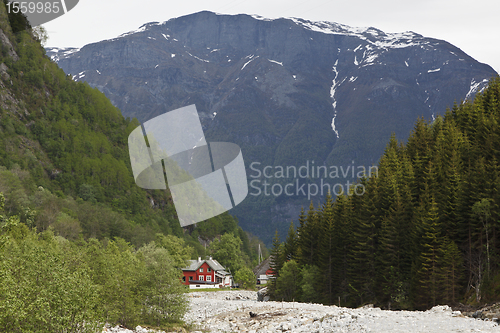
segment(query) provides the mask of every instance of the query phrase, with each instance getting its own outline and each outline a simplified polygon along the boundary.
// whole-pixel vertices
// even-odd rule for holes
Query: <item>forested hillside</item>
[[[221,254],[220,261],[233,270],[252,265],[257,259],[257,238],[248,236],[238,225],[238,221],[226,213],[187,229],[180,227],[169,191],[146,191],[135,185],[130,165],[127,143],[128,134],[139,124],[136,120],[125,119],[103,94],[84,83],[75,82],[47,57],[40,43],[44,31],[32,29],[22,15],[7,15],[3,1],[0,5],[0,315],[0,332],[98,332],[104,323],[117,323],[131,327],[138,323],[157,327],[181,320],[186,309],[185,290],[180,281],[181,270],[186,260],[211,254]],[[225,248],[231,248],[239,257],[239,261],[231,261],[221,256]]]
[[[127,143],[128,133],[140,124],[135,120],[125,119],[103,94],[84,83],[76,83],[44,55],[44,50],[28,28],[20,26],[18,21],[11,29],[3,4],[0,10],[2,37],[0,100],[0,164],[2,175],[0,182],[0,192],[5,193],[7,214],[20,216],[23,222],[41,232],[51,226],[57,234],[71,239],[77,238],[80,234],[84,237],[107,238],[120,237],[137,246],[155,239],[155,233],[171,234],[185,239],[202,256],[205,249],[198,243],[198,236],[208,240],[227,232],[232,232],[242,239],[245,253],[249,256],[256,256],[256,245],[251,252],[248,238],[230,215],[224,214],[201,224],[186,233],[179,225],[169,191],[145,191],[135,185],[130,166]]]
[[[279,238],[275,238],[272,254],[274,270],[280,273],[272,288],[275,299],[291,299],[355,306],[370,303],[393,309],[426,309],[434,305],[463,303],[478,304],[500,300],[500,223],[500,80],[498,76],[489,82],[489,87],[470,101],[455,105],[431,124],[419,119],[405,145],[392,136],[380,161],[378,174],[358,181],[366,190],[365,195],[348,194],[339,196],[334,200],[329,196],[321,207],[311,206],[299,216],[297,231],[292,225],[286,241],[280,244]]]

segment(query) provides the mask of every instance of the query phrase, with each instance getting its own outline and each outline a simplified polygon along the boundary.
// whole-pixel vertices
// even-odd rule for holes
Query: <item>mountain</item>
[[[196,105],[208,141],[227,141],[237,143],[242,149],[249,181],[255,181],[246,200],[230,212],[238,216],[241,227],[254,233],[269,243],[276,227],[284,234],[291,218],[296,217],[301,206],[308,207],[311,199],[316,203],[322,202],[323,195],[313,196],[299,190],[302,184],[320,183],[320,178],[310,175],[303,179],[291,172],[303,166],[344,167],[344,174],[329,181],[344,185],[352,176],[351,171],[376,164],[392,132],[399,138],[407,138],[418,116],[431,120],[456,102],[473,97],[476,92],[482,90],[496,73],[490,66],[478,62],[448,42],[422,36],[413,32],[386,33],[375,28],[355,28],[332,22],[315,22],[294,18],[269,19],[247,15],[220,15],[205,11],[159,23],[153,22],[113,39],[87,45],[81,48],[48,48],[46,53],[77,81],[85,81],[105,94],[125,117],[134,117],[143,122],[168,111],[191,104]],[[290,197],[282,192],[287,184],[294,184]],[[280,178],[279,166],[291,173]],[[269,166],[267,177],[262,174],[265,166]],[[266,190],[264,181],[270,183]]]

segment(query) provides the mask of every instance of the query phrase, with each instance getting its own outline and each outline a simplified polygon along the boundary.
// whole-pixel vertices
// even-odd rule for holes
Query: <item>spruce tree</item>
[[[270,254],[270,268],[273,273],[273,277],[271,279],[269,286],[269,293],[273,299],[275,297],[276,285],[276,281],[279,276],[279,273],[285,261],[284,258],[284,244],[281,243],[279,234],[277,228],[273,239],[272,248]]]
[[[298,220],[299,224],[297,228],[297,241],[296,260],[302,268],[303,264],[304,266],[303,259],[303,254],[302,254],[306,237],[302,234],[306,233],[306,217],[303,206],[301,209]]]
[[[440,253],[441,259],[439,264],[440,266],[440,275],[441,285],[440,287],[442,296],[441,301],[447,304],[456,304],[460,297],[460,292],[462,291],[461,284],[461,280],[463,272],[463,259],[462,254],[459,250],[455,242],[447,238],[443,242],[443,243],[440,249]]]
[[[399,230],[398,235],[401,246],[400,263],[400,271],[405,290],[409,289],[409,287],[411,276],[411,268],[416,255],[416,230],[413,221],[413,217],[415,209],[415,197],[414,193],[415,189],[413,167],[406,153],[402,156],[401,171],[398,183],[398,200],[400,200],[400,207],[395,210],[402,209],[399,213],[401,218],[399,222]]]
[[[349,278],[348,273],[350,262],[350,253],[352,249],[352,239],[353,227],[351,218],[352,214],[352,210],[349,196],[341,195],[336,198],[333,206],[334,228],[333,240],[334,250],[332,257],[333,263],[333,267],[332,284],[335,288],[334,295],[341,298],[345,305],[355,305],[356,297],[350,297],[353,293],[352,289],[349,285]]]
[[[352,248],[349,254],[349,281],[351,288],[358,299],[357,302],[360,305],[366,302],[374,299],[375,283],[375,267],[374,263],[375,257],[376,230],[374,222],[376,211],[376,207],[374,201],[377,194],[377,178],[368,179],[364,178],[360,180],[360,184],[365,186],[366,193],[362,196],[355,195],[350,198],[352,207]]]
[[[394,307],[394,305],[399,306],[399,304],[392,304],[404,300],[405,296],[403,292],[403,274],[401,270],[401,257],[404,245],[399,235],[401,230],[400,221],[403,219],[404,211],[399,195],[397,195],[395,202],[389,213],[384,218],[380,229],[379,244],[376,263],[377,265],[377,273],[379,301],[383,304],[387,304],[389,308]]]
[[[441,203],[441,234],[446,237],[456,240],[458,236],[457,232],[458,222],[458,209],[461,192],[461,175],[463,171],[462,167],[461,152],[463,148],[463,137],[451,120],[446,123],[445,130],[447,131],[446,140],[446,148],[443,155],[443,172],[445,176],[443,180],[440,193]]]
[[[298,239],[296,231],[294,227],[293,220],[292,220],[290,224],[290,225],[284,247],[284,256],[287,262],[288,261],[294,259],[294,261],[297,257],[298,253]]]
[[[439,263],[441,259],[439,250],[441,245],[439,236],[438,215],[438,207],[432,195],[428,202],[422,201],[419,210],[420,215],[418,221],[421,227],[421,235],[420,254],[416,263],[416,270],[413,295],[415,302],[415,306],[419,309],[426,309],[436,305],[440,299],[440,291],[439,287],[442,281],[440,279]]]
[[[330,193],[328,193],[320,214],[321,217],[319,226],[320,230],[318,242],[318,248],[317,253],[318,259],[318,266],[320,270],[320,273],[323,278],[321,298],[323,302],[327,304],[332,304],[334,299],[334,284],[338,281],[334,281],[333,274],[335,268],[334,257],[336,251],[339,251],[335,246],[335,225],[333,207],[333,202]]]
[[[299,261],[301,266],[306,265],[317,265],[318,259],[316,255],[316,251],[318,244],[318,239],[320,231],[318,226],[319,224],[319,216],[311,200],[310,206],[305,219],[305,223],[301,227],[299,233],[300,255],[300,259]]]

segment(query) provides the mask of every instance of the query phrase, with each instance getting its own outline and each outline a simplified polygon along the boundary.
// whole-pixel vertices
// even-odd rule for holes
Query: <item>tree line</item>
[[[187,302],[184,295],[186,289],[180,284],[181,270],[189,256],[183,242],[174,242],[166,236],[158,234],[156,240],[141,247],[137,250],[123,239],[118,238],[114,240],[80,239],[72,242],[60,236],[55,236],[51,229],[39,233],[20,222],[18,216],[0,216],[0,327],[6,332],[100,332],[105,322],[133,327],[139,323],[159,327],[173,323],[180,323],[187,308]],[[0,211],[3,207],[5,198],[0,193]]]
[[[275,299],[298,300],[354,306],[370,303],[393,309],[426,309],[438,304],[454,304],[461,302],[476,304],[498,301],[500,297],[500,243],[499,239],[500,169],[500,77],[490,79],[488,88],[476,95],[474,100],[455,105],[431,123],[419,119],[406,143],[399,142],[392,136],[379,163],[379,174],[357,180],[367,190],[361,197],[351,192],[332,198],[329,194],[321,205],[316,208],[312,202],[307,212],[302,209],[296,229],[292,222],[286,239],[282,244],[277,233],[273,242],[271,266],[278,276],[271,284],[271,294]]]

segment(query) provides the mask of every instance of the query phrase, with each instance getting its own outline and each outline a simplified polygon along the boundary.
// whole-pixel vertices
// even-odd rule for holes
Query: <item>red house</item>
[[[202,260],[199,256],[198,260],[189,260],[189,266],[182,269],[183,273],[183,277],[182,280],[184,285],[189,285],[190,289],[203,288],[215,288],[230,287],[232,284],[232,277],[230,273],[226,272],[223,266],[211,257],[207,260]]]

